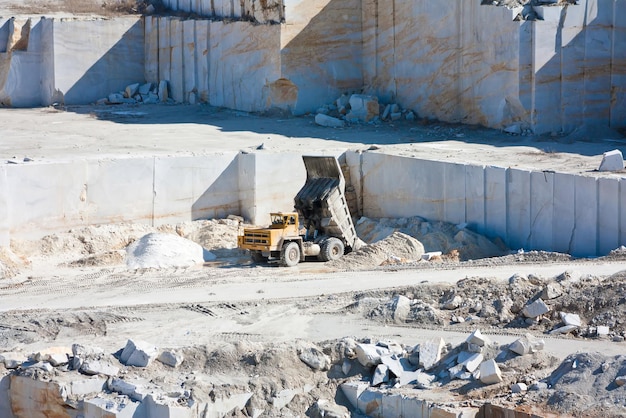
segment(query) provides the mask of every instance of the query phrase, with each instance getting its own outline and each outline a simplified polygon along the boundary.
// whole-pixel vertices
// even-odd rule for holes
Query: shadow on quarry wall
[[[94,102],[101,98],[106,97],[111,93],[123,90],[129,84],[142,81],[144,77],[144,35],[143,20],[139,19],[120,36],[115,34],[115,21],[104,21],[99,31],[89,31],[88,27],[83,28],[84,22],[56,23],[55,34],[55,76],[57,80],[57,89],[63,90],[63,84],[68,86],[63,98],[65,105]],[[62,38],[66,36],[76,36],[76,33],[81,33],[86,37],[81,40],[87,50],[79,59],[77,55],[69,55],[57,38]],[[119,38],[112,47],[104,51],[99,50],[105,42],[102,38],[110,39]],[[80,65],[98,54],[91,65],[85,70],[81,70]],[[73,81],[72,76],[78,73],[83,73]]]
[[[626,66],[626,27],[620,27],[620,15],[625,15],[612,0],[599,0],[594,4],[586,0],[574,6],[562,7],[542,7],[543,21],[524,22],[520,28],[519,64],[519,98],[525,109],[531,109],[530,122],[535,132],[553,134],[568,133],[570,140],[585,140],[602,137],[620,139],[624,136],[613,130],[626,127],[626,75],[621,72]],[[543,48],[533,45],[544,38]]]
[[[229,215],[235,213],[240,213],[240,201],[238,193],[232,192],[239,190],[238,181],[239,177],[238,166],[238,159],[234,158],[226,168],[196,200],[192,205],[191,220],[210,219],[215,219],[224,218]]]
[[[343,93],[360,92],[364,85],[363,70],[363,42],[361,0],[331,0],[320,11],[320,1],[303,2],[296,6],[298,20],[307,20],[306,25],[302,26],[297,22],[292,25],[284,25],[282,31],[281,70],[282,76],[296,85],[298,89],[297,99],[291,108],[295,115],[313,112],[324,104],[332,103]]]

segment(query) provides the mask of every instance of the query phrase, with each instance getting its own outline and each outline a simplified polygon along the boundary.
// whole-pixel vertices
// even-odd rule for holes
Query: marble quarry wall
[[[351,169],[351,177],[358,194],[362,213],[369,217],[405,217],[416,216],[458,224],[467,223],[471,229],[491,237],[501,237],[511,249],[532,249],[557,251],[579,256],[605,255],[610,251],[626,243],[626,181],[619,175],[604,178],[567,174],[549,171],[531,171],[493,166],[470,165],[426,160],[368,152],[363,153],[347,152],[346,157]]]
[[[43,96],[49,94],[53,87],[50,78],[53,60],[50,42],[52,38],[52,21],[44,18],[40,20],[28,19],[21,20],[0,18],[0,106],[28,107],[41,105]]]
[[[143,22],[141,18],[134,17],[109,20],[64,20],[43,18],[35,19],[0,19],[0,106],[27,107],[49,105],[54,103],[75,104],[91,103],[113,91],[119,90],[135,80],[144,78],[144,37]]]
[[[282,154],[269,154],[263,158],[233,152],[216,155],[174,157],[112,158],[72,160],[61,162],[0,165],[0,245],[8,245],[12,237],[34,239],[55,232],[81,226],[127,222],[141,222],[156,225],[201,219],[223,218],[230,214],[239,214],[258,223],[269,223],[269,212],[279,208],[293,208],[293,198],[304,182],[305,172],[300,155]],[[285,177],[284,172],[293,173],[300,181]]]
[[[87,225],[123,222],[143,222],[155,225],[238,214],[255,223],[268,224],[269,211],[293,209],[293,197],[304,183],[306,175],[300,155],[291,153],[232,153],[218,155],[78,160],[45,164],[32,162],[0,166],[0,245],[8,245],[11,238],[32,239],[54,232]],[[564,252],[579,256],[603,255],[626,243],[626,186],[623,178],[617,175],[602,178],[541,171],[531,171],[493,166],[470,165],[424,160],[381,153],[346,151],[345,158],[359,205],[358,214],[370,217],[401,217],[420,216],[430,220],[467,224],[471,229],[491,237],[500,237],[512,249],[537,249]]]
[[[254,25],[248,22],[240,21],[231,22],[204,20],[185,20],[169,17],[145,17],[145,81],[155,83],[166,79],[169,83],[170,97],[178,102],[193,103],[210,103],[211,105],[246,111],[254,111],[263,110],[269,107],[269,84],[280,78],[280,60],[278,53],[280,42],[280,25]]]
[[[415,110],[420,116],[500,128],[512,124],[519,124],[538,133],[570,131],[582,125],[624,127],[626,123],[626,9],[620,0],[580,0],[576,6],[536,6],[533,11],[539,18],[533,21],[513,21],[521,11],[492,6],[482,6],[479,1],[461,1],[393,0],[386,2],[375,0],[363,0],[363,58],[364,84],[370,92],[385,100],[401,103],[403,107]]]
[[[174,10],[188,10],[208,16],[233,19],[285,23],[264,32],[258,25],[246,31],[234,30],[237,45],[243,44],[255,34],[272,41],[259,43],[259,50],[246,52],[253,64],[251,72],[235,71],[240,82],[256,89],[247,102],[219,97],[239,88],[229,80],[209,79],[209,90],[215,85],[216,94],[208,102],[216,101],[241,110],[265,110],[275,106],[298,114],[313,112],[320,106],[331,102],[344,92],[364,91],[378,96],[382,103],[396,102],[423,117],[502,128],[516,126],[521,130],[530,129],[536,133],[569,132],[581,126],[626,127],[626,9],[616,0],[580,0],[577,6],[537,6],[531,12],[539,18],[533,21],[515,20],[523,10],[481,5],[480,1],[380,0],[286,0],[282,3],[270,3],[277,13],[265,20],[252,17],[258,6],[255,2],[168,0]],[[267,71],[257,72],[258,65],[272,65],[271,78]],[[180,43],[180,34],[172,33],[172,44]],[[209,38],[223,36],[215,30],[210,32]],[[223,24],[222,29],[231,33],[229,24]],[[280,46],[276,48],[275,37],[280,38]]]
[[[173,12],[194,18],[173,17],[120,18],[109,20],[0,19],[0,106],[27,106],[90,103],[135,82],[169,81],[173,100],[185,103],[204,103],[247,111],[261,111],[276,107],[302,115],[334,101],[341,93],[364,92],[377,95],[382,103],[395,102],[423,117],[502,128],[530,129],[536,133],[570,132],[581,126],[626,128],[626,9],[619,0],[580,0],[576,6],[538,6],[531,10],[482,5],[480,0],[389,0],[163,0]],[[516,19],[522,13],[534,13],[539,19],[530,21]]]

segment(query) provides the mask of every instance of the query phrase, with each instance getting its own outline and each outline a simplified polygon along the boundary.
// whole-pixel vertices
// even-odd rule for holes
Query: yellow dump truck
[[[357,250],[361,242],[357,236],[345,197],[345,181],[339,163],[335,157],[319,156],[303,156],[307,177],[306,182],[294,199],[295,212],[281,212],[271,213],[271,226],[264,228],[246,228],[238,239],[238,247],[249,250],[254,261],[259,262],[265,261],[278,262],[284,266],[294,266],[308,257],[314,257],[323,261],[335,260],[350,251]]]

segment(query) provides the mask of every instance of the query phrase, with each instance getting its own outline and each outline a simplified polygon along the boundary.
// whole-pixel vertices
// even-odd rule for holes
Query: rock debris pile
[[[108,353],[98,347],[75,343],[70,347],[51,347],[34,353],[6,352],[0,354],[0,386],[6,389],[11,408],[24,416],[35,416],[39,410],[52,410],[60,416],[82,416],[86,418],[106,416],[122,417],[183,416],[187,417],[270,416],[350,417],[351,411],[373,417],[403,416],[402,411],[427,410],[429,415],[466,413],[473,416],[486,409],[504,411],[530,405],[547,410],[581,413],[588,417],[601,410],[610,415],[624,413],[626,356],[605,356],[598,353],[586,353],[569,356],[562,362],[544,351],[544,340],[527,333],[510,344],[500,345],[476,329],[460,344],[453,346],[439,337],[414,345],[406,345],[393,340],[354,339],[349,337],[317,344],[305,341],[278,344],[242,343],[172,349],[163,349],[144,341],[129,340],[115,353]],[[580,405],[579,397],[585,397],[590,402]]]
[[[102,105],[135,104],[175,103],[169,95],[169,84],[167,80],[163,80],[158,83],[134,83],[129,85],[122,91],[110,93],[106,98],[99,99],[95,104]]]
[[[338,269],[365,269],[379,266],[400,264],[413,265],[426,261],[433,262],[455,262],[479,259],[504,255],[509,250],[502,244],[493,242],[484,236],[470,230],[463,224],[459,225],[443,222],[431,222],[421,217],[399,218],[387,218],[373,219],[362,216],[357,222],[355,227],[358,235],[362,240],[369,244],[358,251],[346,255],[338,260],[329,262],[328,265]]]
[[[371,319],[387,323],[409,323],[432,327],[448,326],[452,329],[464,329],[468,326],[518,329],[541,333],[622,343],[626,336],[626,316],[621,308],[626,290],[626,270],[605,278],[582,276],[574,271],[567,271],[555,277],[545,278],[534,276],[514,275],[506,282],[485,278],[472,277],[461,280],[454,284],[436,284],[393,289],[389,292],[363,292],[355,296],[355,300],[345,310],[359,313]]]
[[[406,109],[402,109],[398,104],[394,103],[385,104],[379,103],[378,97],[364,94],[344,94],[333,103],[325,105],[316,110],[315,121],[318,125],[337,128],[343,127],[348,123],[391,121],[396,121],[401,119],[411,121],[417,118],[416,114],[412,111]]]

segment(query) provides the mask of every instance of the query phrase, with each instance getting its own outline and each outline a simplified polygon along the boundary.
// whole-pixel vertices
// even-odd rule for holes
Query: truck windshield
[[[271,221],[273,225],[281,225],[285,223],[282,215],[272,215],[271,217]]]

